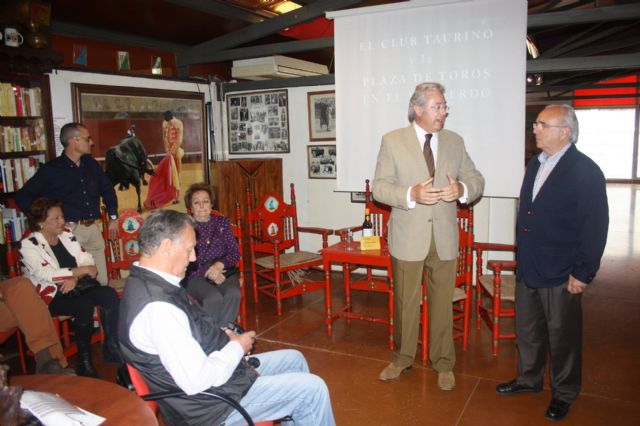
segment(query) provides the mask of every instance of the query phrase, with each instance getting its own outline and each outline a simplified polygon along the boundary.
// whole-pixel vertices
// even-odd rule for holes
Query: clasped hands
[[[218,285],[222,284],[225,280],[225,274],[224,276],[225,267],[223,263],[218,261],[209,267],[205,274],[205,277],[213,282]]]
[[[83,276],[88,275],[93,278],[96,278],[98,272],[95,265],[86,265],[71,269],[72,276],[62,281],[59,288],[63,295],[74,289],[77,284],[78,278]]]
[[[447,186],[440,188],[436,188],[432,185],[434,178],[432,177],[425,181],[417,184],[411,188],[411,199],[419,204],[432,205],[442,200],[448,202],[454,201],[460,198],[464,194],[464,189],[461,183],[453,178],[449,172],[446,173],[449,183]]]

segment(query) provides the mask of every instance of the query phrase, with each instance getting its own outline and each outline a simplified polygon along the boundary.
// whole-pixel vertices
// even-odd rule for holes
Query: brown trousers
[[[405,261],[392,257],[392,263],[394,282],[394,338],[396,346],[392,360],[393,364],[399,367],[407,367],[412,365],[415,358],[419,333],[420,311],[420,303],[422,296],[422,280],[423,268],[426,272],[427,286],[427,300],[429,319],[429,357],[433,369],[439,372],[453,371],[456,359],[452,328],[453,324],[452,299],[455,286],[456,260],[443,261],[438,256],[435,242],[432,238],[429,252],[423,261]]]
[[[0,292],[3,296],[0,300],[0,330],[7,330],[17,326],[24,335],[29,349],[34,353],[47,349],[53,359],[57,359],[63,368],[68,366],[65,356],[47,306],[36,292],[34,287],[28,279],[23,277],[17,277],[0,282]]]

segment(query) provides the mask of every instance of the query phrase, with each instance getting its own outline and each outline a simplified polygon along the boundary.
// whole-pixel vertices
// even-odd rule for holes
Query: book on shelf
[[[0,159],[1,181],[1,191],[5,193],[17,191],[35,174],[40,165],[45,162],[45,154],[35,154],[27,157]]]
[[[3,229],[2,228],[3,233],[2,240],[4,242],[8,240],[6,232],[10,232],[11,241],[20,241],[22,238],[24,233],[27,228],[27,222],[26,215],[14,208],[6,207],[4,205],[0,205]]]
[[[42,103],[41,96],[41,89],[38,87],[31,87],[25,86],[15,83],[0,82],[0,116],[11,117],[19,117],[40,116]]]
[[[0,151],[5,152],[19,152],[39,150],[46,150],[46,139],[43,119],[38,118],[36,119],[30,119],[26,121],[25,125],[19,126],[0,126]]]

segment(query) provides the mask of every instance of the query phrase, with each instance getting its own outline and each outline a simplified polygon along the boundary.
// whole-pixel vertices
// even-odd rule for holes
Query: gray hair
[[[82,123],[76,122],[71,122],[62,126],[60,133],[60,141],[63,147],[66,148],[68,144],[68,140],[72,138],[80,135],[80,128],[86,128]]]
[[[141,253],[148,256],[152,256],[165,238],[174,241],[178,239],[184,229],[188,226],[194,227],[194,222],[192,218],[184,213],[179,212],[172,210],[158,210],[149,215],[144,222],[139,233],[139,245]]]
[[[416,114],[414,110],[414,106],[424,106],[426,102],[424,98],[425,93],[433,91],[439,91],[443,96],[445,92],[445,88],[442,84],[434,82],[423,82],[416,86],[413,94],[410,99],[409,103],[408,112],[408,118],[409,122],[415,122]]]
[[[545,107],[545,109],[551,108],[555,108],[560,109],[564,111],[563,122],[570,130],[570,134],[569,141],[574,144],[577,143],[578,138],[579,134],[579,125],[578,120],[573,107],[567,104],[550,104]]]

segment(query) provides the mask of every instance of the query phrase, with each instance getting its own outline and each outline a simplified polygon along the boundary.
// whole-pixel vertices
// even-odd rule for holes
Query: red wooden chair
[[[124,287],[125,279],[132,263],[140,259],[140,252],[138,242],[139,231],[143,223],[143,218],[136,210],[128,209],[122,212],[118,219],[119,231],[119,235],[117,239],[111,240],[108,233],[108,216],[106,211],[103,207],[102,212],[103,236],[105,243],[105,254],[109,284],[121,297]]]
[[[491,273],[485,274],[483,255],[486,252],[502,252],[513,253],[511,257],[515,258],[516,245],[507,244],[485,243],[474,243],[473,247],[476,253],[476,325],[479,330],[482,320],[490,328],[492,336],[492,356],[497,356],[499,339],[516,339],[516,332],[503,332],[501,321],[504,318],[515,318],[515,290],[516,282],[514,274],[503,275],[502,271],[516,271],[516,260],[487,260],[486,267]]]
[[[174,391],[151,394],[149,388],[142,375],[139,371],[129,364],[127,363],[127,368],[131,381],[136,393],[142,399],[147,402],[150,409],[157,414],[158,410],[156,400],[166,398],[172,396],[181,396],[185,394],[179,390]],[[249,425],[262,426],[270,426],[275,423],[270,421],[266,422],[259,422],[255,423],[251,421],[250,417],[245,412]],[[206,393],[215,398],[223,400],[228,403],[226,397],[219,395]],[[237,407],[232,404],[231,405],[237,409]]]
[[[306,281],[303,270],[309,268],[319,268],[322,264],[321,254],[300,250],[299,233],[303,232],[321,235],[323,248],[328,247],[328,235],[333,234],[332,230],[322,228],[298,226],[294,185],[291,183],[291,204],[286,204],[278,194],[273,193],[264,195],[256,207],[252,207],[250,189],[246,191],[248,211],[249,246],[251,261],[254,301],[258,301],[259,292],[276,299],[278,316],[282,314],[282,300],[316,290],[325,289],[325,280]]]

